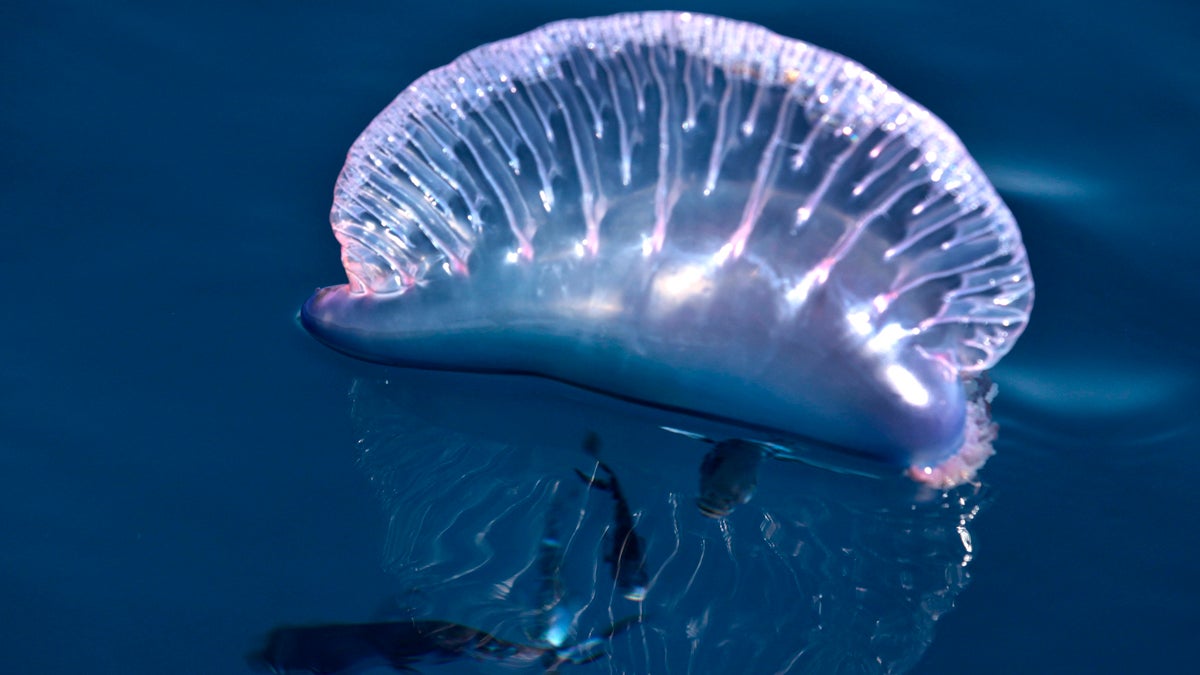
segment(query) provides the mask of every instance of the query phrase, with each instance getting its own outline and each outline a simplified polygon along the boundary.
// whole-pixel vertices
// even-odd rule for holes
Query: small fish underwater
[[[749,502],[757,488],[757,474],[765,455],[762,445],[739,439],[732,439],[713,444],[713,448],[705,455],[700,471],[700,495],[697,500],[697,505],[701,512],[710,517],[723,517],[728,515],[738,506]]]
[[[408,621],[282,628],[273,633],[259,661],[319,673],[371,661],[400,670],[419,658],[629,673],[708,670],[712,672],[905,672],[919,661],[940,619],[967,583],[974,550],[969,526],[986,499],[976,475],[993,452],[990,369],[1013,347],[1028,322],[1035,292],[1028,260],[1014,217],[952,131],[936,116],[851,59],[748,23],[685,12],[647,12],[557,23],[473,50],[409,85],[358,137],[337,180],[331,217],[348,283],[319,289],[303,306],[299,321],[317,340],[341,352],[385,367],[386,375],[356,378],[351,396],[359,461],[386,510],[383,567],[423,602]],[[593,468],[579,467],[579,438]]]
[[[593,488],[611,493],[614,503],[614,521],[611,536],[612,546],[606,560],[612,568],[613,576],[625,598],[639,602],[644,599],[647,591],[648,577],[645,568],[644,553],[645,543],[635,530],[634,517],[614,471],[599,458],[600,438],[593,432],[589,432],[584,442],[585,452],[596,459],[598,468],[605,472],[607,480],[576,470],[577,475]]]

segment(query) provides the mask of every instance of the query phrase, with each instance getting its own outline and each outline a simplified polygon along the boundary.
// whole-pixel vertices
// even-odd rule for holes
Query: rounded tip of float
[[[345,310],[345,302],[341,300],[347,296],[345,284],[318,288],[302,305],[297,316],[298,323],[312,336],[322,343],[341,349],[339,343],[351,335],[346,326],[347,316]]]
[[[997,425],[991,420],[990,403],[996,392],[996,387],[985,377],[968,381],[966,415],[962,445],[955,453],[935,464],[916,464],[907,468],[906,475],[914,481],[936,489],[948,490],[975,481],[977,472],[994,453],[993,443],[997,436]]]
[[[297,322],[311,335],[319,338],[319,323],[316,318],[317,312],[317,304],[322,296],[328,290],[328,286],[324,288],[317,288],[309,298],[302,304],[297,313],[296,318]]]

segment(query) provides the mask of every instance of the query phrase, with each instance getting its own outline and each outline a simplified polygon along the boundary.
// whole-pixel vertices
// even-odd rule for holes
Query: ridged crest
[[[498,265],[554,265],[558,277],[599,261],[650,265],[672,251],[705,258],[712,267],[751,259],[771,280],[781,306],[798,315],[815,286],[835,283],[847,301],[845,319],[872,349],[887,350],[900,340],[971,373],[989,367],[1008,351],[1028,319],[1034,291],[1024,248],[1013,217],[954,134],[937,118],[852,60],[753,25],[709,16],[663,12],[554,23],[519,37],[480,47],[417,80],[380,114],[354,144],[336,188],[332,217],[352,291],[389,296],[470,276]]]

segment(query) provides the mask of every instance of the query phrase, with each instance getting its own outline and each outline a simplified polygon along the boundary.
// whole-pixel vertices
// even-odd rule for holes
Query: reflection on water
[[[968,527],[982,500],[977,485],[930,496],[899,476],[866,476],[765,456],[753,498],[722,519],[697,509],[701,471],[715,438],[730,438],[734,431],[711,422],[635,406],[553,383],[530,378],[387,370],[387,379],[361,378],[352,385],[352,407],[361,465],[381,498],[387,519],[384,565],[397,579],[397,588],[380,590],[400,598],[404,616],[470,625],[501,640],[546,649],[592,642],[611,633],[607,658],[570,668],[583,672],[903,672],[916,663],[932,639],[934,625],[966,584],[972,553]],[[613,565],[622,563],[614,539],[635,527],[649,583],[643,597],[628,596]],[[613,495],[581,481],[576,473],[609,478],[618,477],[630,522],[614,516]],[[602,451],[584,451],[590,433],[600,440]]]

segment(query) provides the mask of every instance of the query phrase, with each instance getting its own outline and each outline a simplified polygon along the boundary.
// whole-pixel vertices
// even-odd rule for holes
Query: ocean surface
[[[1020,342],[995,370],[998,449],[974,488],[943,503],[950,520],[913,520],[902,497],[876,494],[840,474],[790,465],[763,478],[758,496],[711,536],[741,567],[709,569],[695,581],[746,618],[736,625],[695,626],[697,660],[652,672],[756,672],[734,666],[776,649],[801,652],[815,629],[853,646],[871,630],[901,637],[896,667],[927,674],[1184,672],[1194,665],[1200,601],[1200,415],[1200,226],[1200,39],[1200,5],[1190,2],[699,1],[674,8],[629,2],[208,2],[189,7],[149,2],[7,2],[0,10],[0,209],[5,245],[0,248],[0,495],[0,673],[247,673],[246,657],[275,625],[369,621],[415,610],[465,614],[427,617],[470,622],[471,600],[418,597],[438,582],[408,574],[398,545],[418,540],[405,528],[475,466],[487,482],[506,462],[526,465],[511,445],[459,444],[460,455],[427,465],[391,446],[396,437],[464,438],[489,424],[537,437],[552,407],[576,416],[588,397],[562,388],[484,397],[493,381],[427,381],[424,375],[356,362],[316,343],[296,323],[297,310],[313,289],[345,280],[328,222],[332,186],[350,144],[376,113],[412,80],[473,47],[559,19],[654,8],[690,9],[749,21],[848,55],[945,119],[987,173],[1021,224],[1037,286],[1033,318]],[[663,457],[612,450],[628,495],[647,525],[648,559],[660,561],[662,590],[681,584],[667,563],[701,555],[653,533],[672,503],[640,497],[657,484],[692,486],[704,447],[662,442]],[[759,564],[733,544],[764,513],[789,513],[817,544],[864,565],[843,570],[817,560],[786,565],[732,590],[725,583]],[[937,606],[864,600],[854,592],[897,571],[916,533],[937,532],[930,550],[957,555],[904,579],[940,589]],[[624,652],[654,644],[654,627],[674,620],[660,613],[614,637],[613,655],[563,672],[624,672]],[[548,527],[531,515],[524,529],[504,520],[491,536],[529,560],[527,538]],[[835,608],[815,625],[788,622],[795,603]],[[497,672],[490,665],[454,659],[427,672]],[[566,461],[561,483],[540,483],[531,500],[549,499],[554,485],[580,492]],[[618,439],[625,427],[607,410],[598,425]],[[685,504],[687,528],[718,527]],[[591,582],[612,590],[602,561]],[[809,672],[851,667],[832,658]]]

